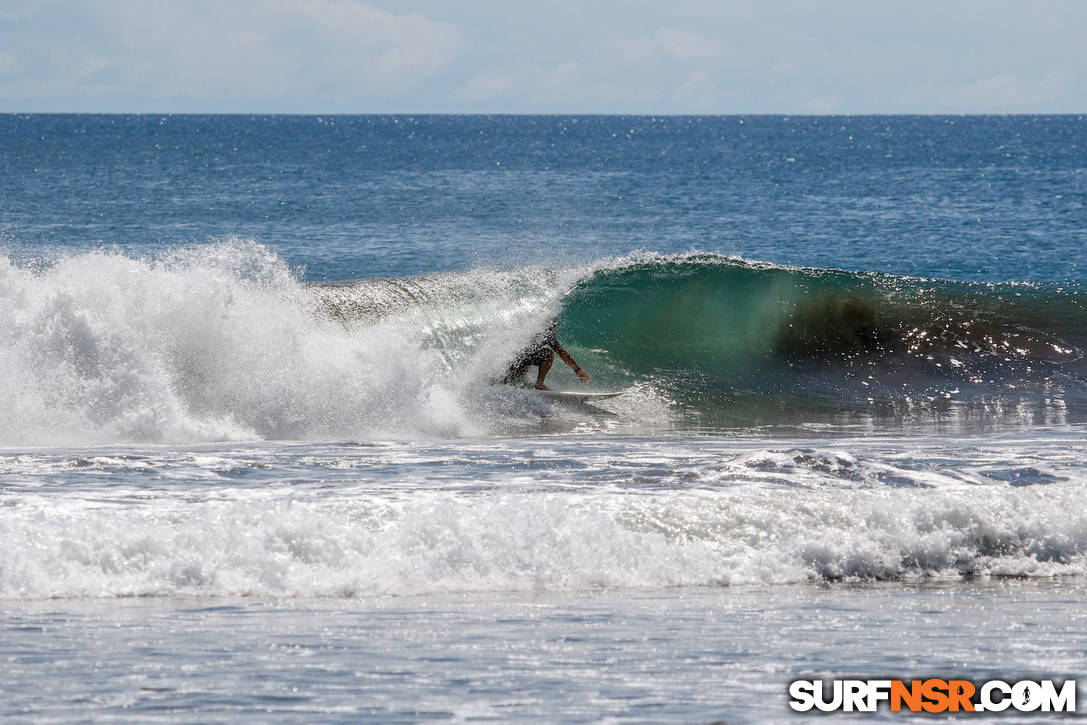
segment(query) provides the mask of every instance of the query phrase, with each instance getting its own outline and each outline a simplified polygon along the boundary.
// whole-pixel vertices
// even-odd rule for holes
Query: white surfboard
[[[585,402],[596,400],[601,400],[616,397],[627,391],[605,392],[588,392],[556,390],[534,390],[535,393],[551,398],[568,401]]]

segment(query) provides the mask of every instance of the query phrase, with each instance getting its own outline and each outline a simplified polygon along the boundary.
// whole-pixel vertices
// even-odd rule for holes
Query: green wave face
[[[587,268],[555,269],[535,266],[509,270],[482,269],[401,279],[370,279],[316,288],[321,308],[347,325],[377,326],[440,360],[432,374],[453,381],[495,381],[520,349],[557,314],[559,339],[590,374],[598,390],[644,385],[675,404],[684,425],[742,427],[767,423],[840,422],[843,415],[862,421],[889,415],[914,420],[957,414],[958,418],[1034,424],[1087,420],[1087,314],[1084,291],[1074,286],[963,283],[834,270],[790,268],[706,254],[617,260]],[[558,385],[573,384],[560,364],[554,377]]]
[[[848,281],[858,288],[866,286],[862,280],[837,280],[829,272],[820,276],[778,268],[763,268],[706,257],[656,263],[640,263],[618,269],[601,270],[580,284],[567,297],[560,330],[579,343],[607,351],[607,355],[635,374],[675,374],[728,378],[760,368],[773,353],[796,310],[815,294],[830,292],[842,296],[849,294]]]
[[[689,406],[710,413],[739,403],[748,417],[759,408],[849,410],[957,403],[1016,404],[1028,399],[1059,407],[1084,403],[1087,374],[1083,361],[1087,321],[1081,290],[1041,285],[989,285],[913,279],[842,271],[784,268],[709,255],[643,261],[596,271],[568,293],[560,320],[559,335],[619,383],[649,378]]]

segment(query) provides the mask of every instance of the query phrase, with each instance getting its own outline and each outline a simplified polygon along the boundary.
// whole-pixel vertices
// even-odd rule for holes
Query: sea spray
[[[428,434],[464,435],[476,429],[455,403],[463,380],[455,375],[448,349],[435,345],[436,331],[393,316],[351,326],[327,314],[281,260],[257,245],[239,243],[192,248],[157,260],[132,259],[118,253],[96,252],[64,257],[41,272],[22,269],[5,260],[0,292],[5,311],[0,323],[0,384],[7,405],[0,417],[0,438],[3,442],[211,440],[230,438],[298,438]],[[471,349],[457,362],[471,364]]]

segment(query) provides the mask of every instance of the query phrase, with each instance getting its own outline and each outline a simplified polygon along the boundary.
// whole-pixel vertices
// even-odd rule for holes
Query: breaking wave
[[[562,429],[625,422],[690,426],[736,426],[881,417],[925,419],[959,415],[1000,421],[1053,423],[1081,419],[1087,394],[1087,318],[1077,286],[958,283],[839,271],[787,268],[712,255],[640,256],[571,268],[480,269],[407,278],[309,285],[280,258],[257,244],[234,242],[180,250],[151,260],[103,250],[30,265],[0,257],[0,399],[0,444],[247,439],[310,439],[509,434],[550,425]],[[634,387],[611,405],[573,410],[544,402],[527,391],[492,384],[519,347],[556,316],[560,337],[600,388]],[[555,367],[556,385],[575,384],[568,371]]]

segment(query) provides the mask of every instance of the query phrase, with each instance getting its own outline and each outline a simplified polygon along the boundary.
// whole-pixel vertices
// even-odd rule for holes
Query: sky
[[[0,112],[471,113],[826,114],[841,113],[1083,113],[1087,109],[1087,0],[828,0],[694,1],[350,0],[0,0]]]

